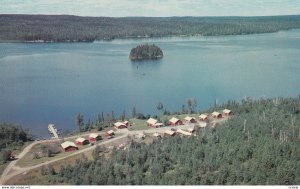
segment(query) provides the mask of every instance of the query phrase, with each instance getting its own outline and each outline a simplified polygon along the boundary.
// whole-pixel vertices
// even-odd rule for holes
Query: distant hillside
[[[8,15],[2,14],[0,17],[0,41],[32,41],[41,42],[46,41],[51,42],[85,41],[104,40],[111,40],[116,38],[143,37],[160,37],[176,35],[201,35],[208,36],[227,35],[248,34],[274,32],[296,28],[300,28],[300,15],[288,16],[250,17],[125,17],[121,18],[103,17],[85,17],[62,15]]]

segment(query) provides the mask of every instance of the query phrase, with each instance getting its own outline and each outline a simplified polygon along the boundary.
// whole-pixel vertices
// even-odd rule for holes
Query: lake
[[[197,110],[202,110],[214,104],[215,98],[220,103],[230,100],[240,100],[247,96],[255,98],[268,97],[294,97],[300,94],[300,30],[292,30],[275,33],[237,36],[199,37],[177,37],[150,39],[132,39],[116,40],[108,42],[80,43],[0,43],[0,122],[7,122],[20,124],[39,136],[48,136],[47,127],[48,123],[53,123],[59,128],[65,130],[76,130],[75,117],[78,112],[83,113],[85,120],[89,118],[94,119],[100,112],[109,113],[114,112],[116,117],[125,110],[127,115],[131,116],[133,105],[137,111],[146,114],[160,114],[156,108],[160,100],[169,111],[180,111],[183,104],[187,104],[188,97],[195,97],[198,103]],[[131,62],[128,57],[130,50],[141,43],[154,43],[163,49],[164,58],[158,61],[150,61],[139,63]]]

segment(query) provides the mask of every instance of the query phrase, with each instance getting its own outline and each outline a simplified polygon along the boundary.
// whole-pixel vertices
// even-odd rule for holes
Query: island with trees
[[[132,48],[130,53],[129,58],[134,61],[139,60],[148,60],[159,59],[163,58],[163,51],[157,46],[153,44],[151,45],[147,44],[144,44],[140,45],[136,46],[138,47]]]
[[[85,17],[66,15],[40,15],[0,14],[0,42],[8,42],[12,41],[25,42],[91,42],[97,40],[108,40],[129,38],[179,36],[191,36],[195,35],[206,36],[233,35],[239,35],[276,32],[282,30],[286,30],[300,28],[300,15],[282,16],[239,17],[123,17],[119,18],[107,17]]]

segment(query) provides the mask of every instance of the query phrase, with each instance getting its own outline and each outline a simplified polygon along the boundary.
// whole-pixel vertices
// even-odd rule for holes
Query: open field
[[[52,144],[56,144],[60,149],[60,143],[62,142],[56,141],[51,142],[50,140],[50,142],[39,144],[34,145],[24,158],[20,159],[16,165],[17,166],[21,167],[25,167],[37,165],[41,163],[45,163],[45,162],[60,158],[64,157],[64,156],[72,154],[78,152],[78,151],[66,152],[65,152],[61,150],[61,152],[57,154],[54,154],[50,157],[41,157],[37,159],[33,159],[32,153],[40,153],[42,145]],[[92,146],[89,145],[77,145],[79,149],[78,148],[79,151],[85,149],[86,149]],[[78,138],[78,136],[76,136],[69,138],[65,139],[65,141],[70,141],[75,143],[76,138]],[[94,145],[96,145],[100,144],[105,141],[107,141],[110,139],[106,139],[105,136],[102,135],[103,139],[99,141]],[[120,134],[116,134],[115,137],[117,137],[121,136]],[[84,136],[86,135],[88,134],[84,134]]]

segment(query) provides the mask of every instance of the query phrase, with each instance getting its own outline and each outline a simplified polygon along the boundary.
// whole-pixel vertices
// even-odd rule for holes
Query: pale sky
[[[289,15],[300,14],[300,0],[0,0],[0,14],[64,14],[86,16],[110,16],[114,17],[133,16],[149,16],[153,17],[162,16],[256,16],[279,15]]]

